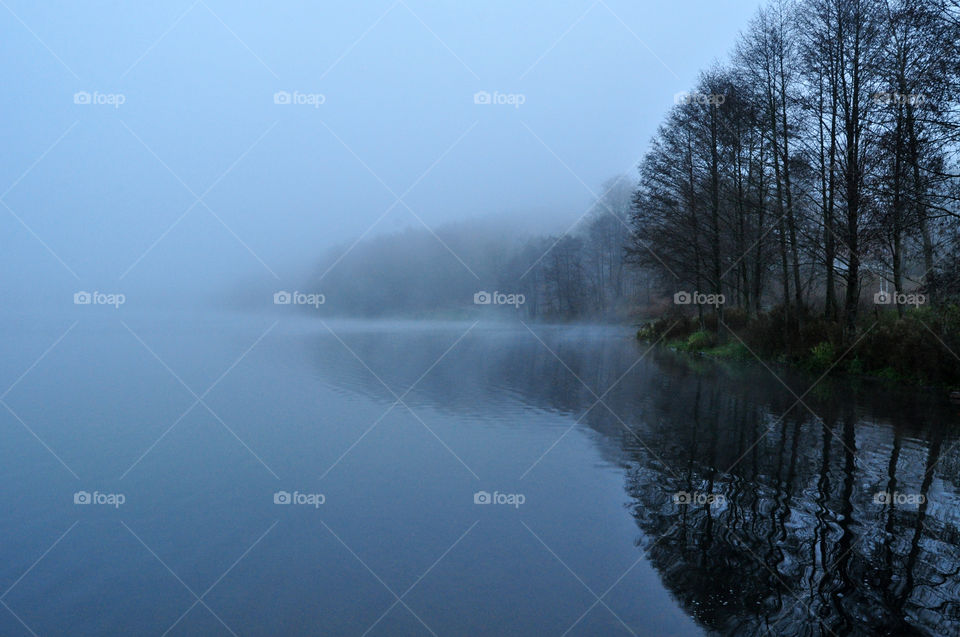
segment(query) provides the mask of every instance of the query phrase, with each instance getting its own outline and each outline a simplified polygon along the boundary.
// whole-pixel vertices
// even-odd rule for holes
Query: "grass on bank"
[[[909,309],[901,319],[895,311],[885,309],[865,313],[852,347],[845,339],[840,324],[818,317],[806,316],[788,325],[781,307],[751,319],[740,309],[727,309],[718,335],[716,314],[708,313],[702,327],[695,317],[677,315],[662,317],[643,326],[637,333],[637,339],[653,342],[659,339],[672,349],[720,359],[743,361],[759,357],[764,360],[790,365],[815,373],[829,372],[871,376],[898,382],[958,388],[960,382],[960,306],[951,305],[937,308],[925,307]]]

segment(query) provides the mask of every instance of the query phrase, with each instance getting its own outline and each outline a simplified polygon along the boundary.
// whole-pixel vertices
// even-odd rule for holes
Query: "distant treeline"
[[[639,272],[625,263],[624,251],[630,232],[631,201],[637,183],[625,176],[607,181],[595,206],[570,231],[557,235],[518,235],[508,222],[465,222],[429,229],[425,227],[377,236],[351,244],[335,246],[323,256],[310,286],[325,293],[327,312],[365,316],[461,316],[479,313],[502,316],[518,315],[530,320],[617,320],[623,318],[639,297]],[[496,307],[497,297],[488,305],[482,294],[522,295],[522,304]]]
[[[697,314],[700,328],[723,333],[724,311],[747,327],[762,318],[778,333],[775,347],[806,349],[813,338],[839,345],[854,342],[868,321],[886,312],[902,318],[913,305],[940,312],[960,297],[960,167],[960,0],[772,0],[744,30],[729,61],[705,71],[692,91],[679,94],[641,161],[637,178],[621,177],[607,182],[593,209],[573,228],[559,235],[519,236],[505,223],[467,223],[380,236],[332,249],[324,257],[313,283],[327,295],[329,311],[347,314],[421,316],[497,310],[478,307],[472,299],[481,292],[523,295],[523,306],[500,309],[542,320],[622,319],[629,315]],[[960,326],[944,314],[936,336],[960,346]],[[724,300],[698,305],[700,298]]]
[[[775,306],[783,331],[797,334],[809,320],[834,323],[850,343],[878,311],[896,309],[902,317],[913,303],[939,307],[956,300],[960,289],[958,258],[960,221],[957,159],[960,148],[960,1],[951,0],[776,0],[761,10],[742,35],[729,61],[704,72],[692,92],[679,94],[640,166],[640,184],[635,196],[629,259],[653,277],[661,297],[691,291],[724,296],[725,304],[698,307],[702,326],[705,313],[720,333],[724,308],[736,307],[753,319]]]

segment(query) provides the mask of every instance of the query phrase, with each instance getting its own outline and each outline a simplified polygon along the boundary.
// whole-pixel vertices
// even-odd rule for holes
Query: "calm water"
[[[660,350],[647,354],[621,329],[454,323],[327,322],[290,316],[150,317],[120,311],[52,319],[6,318],[0,375],[7,409],[0,410],[0,507],[0,634],[237,635],[315,634],[440,635],[957,634],[960,630],[960,451],[957,447],[958,409],[917,391],[826,381],[771,372],[758,365],[692,364]],[[694,502],[677,504],[681,491]]]

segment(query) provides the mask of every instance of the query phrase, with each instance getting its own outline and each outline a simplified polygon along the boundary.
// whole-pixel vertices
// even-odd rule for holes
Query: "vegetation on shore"
[[[782,362],[820,374],[839,372],[876,376],[902,382],[960,388],[960,65],[960,4],[955,0],[770,0],[743,32],[729,60],[708,68],[689,92],[678,93],[638,167],[638,174],[610,179],[584,218],[560,235],[515,232],[498,223],[406,231],[338,247],[325,254],[312,287],[325,291],[338,312],[368,316],[450,314],[546,321],[621,321],[638,316],[659,317],[637,335],[682,350],[723,358]]]
[[[729,61],[708,69],[689,93],[678,94],[640,166],[627,258],[647,274],[654,291],[645,315],[659,317],[637,336],[668,343],[676,349],[721,357],[783,362],[817,373],[840,372],[876,376],[904,383],[960,387],[960,69],[954,62],[960,54],[960,6],[953,0],[770,0],[743,32]]]
[[[750,320],[743,311],[727,310],[718,334],[716,314],[705,316],[703,324],[688,316],[677,314],[662,317],[643,326],[637,333],[637,338],[651,343],[658,342],[674,349],[723,359],[768,361],[787,364],[815,373],[842,373],[871,376],[905,383],[946,387],[960,387],[960,318],[960,306],[951,305],[937,308],[925,307],[910,309],[901,317],[895,312],[877,312],[860,326],[858,339],[851,344],[844,341],[842,329],[833,321],[809,317],[798,330],[783,330],[784,312],[778,308]]]

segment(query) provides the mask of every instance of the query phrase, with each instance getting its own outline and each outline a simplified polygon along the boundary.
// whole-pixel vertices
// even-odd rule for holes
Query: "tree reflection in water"
[[[785,405],[774,395],[771,384],[753,370],[748,379],[719,373],[708,376],[684,373],[669,356],[659,356],[658,363],[673,370],[663,376],[663,390],[651,393],[652,416],[670,430],[659,429],[650,449],[625,439],[629,462],[627,489],[635,502],[632,509],[654,563],[678,598],[704,625],[723,634],[960,634],[956,472],[947,468],[958,465],[952,437],[945,449],[948,408],[913,398],[910,408],[891,411],[897,400],[833,383],[791,409],[794,400],[788,391]],[[720,505],[676,507],[667,496],[677,490],[723,495]]]
[[[407,400],[458,413],[487,413],[508,394],[526,405],[570,415],[601,434],[602,453],[625,468],[630,509],[641,532],[637,542],[681,605],[707,629],[722,634],[824,635],[960,634],[960,449],[956,448],[957,409],[928,393],[865,382],[807,377],[755,364],[729,365],[688,359],[659,349],[638,361],[645,348],[607,330],[535,328],[543,343],[524,331],[496,330],[466,338],[443,363],[442,372],[426,376]],[[393,339],[385,350],[383,336],[356,334],[351,341],[359,356],[396,386],[410,386],[451,342],[427,330]],[[332,343],[323,343],[320,357],[331,384],[371,394],[383,393],[382,386]],[[678,506],[673,497],[679,492],[714,495],[717,500]]]

